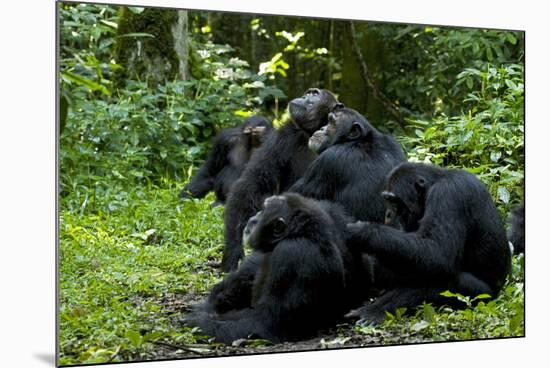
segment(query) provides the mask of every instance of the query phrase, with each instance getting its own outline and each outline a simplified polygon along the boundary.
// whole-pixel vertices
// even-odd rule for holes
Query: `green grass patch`
[[[82,211],[82,204],[73,212],[62,206],[60,220],[60,330],[61,364],[93,363],[155,358],[155,346],[147,342],[162,337],[177,343],[189,343],[195,340],[186,328],[174,328],[171,322],[172,314],[164,310],[160,301],[172,294],[205,293],[221,276],[214,268],[205,266],[205,261],[218,259],[223,245],[223,207],[209,208],[209,199],[180,201],[177,197],[177,187],[172,184],[160,187],[135,188],[124,193],[97,199]]]

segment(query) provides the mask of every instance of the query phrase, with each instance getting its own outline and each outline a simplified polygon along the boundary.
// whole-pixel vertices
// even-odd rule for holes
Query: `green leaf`
[[[491,161],[496,162],[498,162],[501,156],[502,155],[500,151],[493,151],[492,153],[491,151],[490,157]]]
[[[490,46],[488,46],[486,50],[486,55],[488,60],[491,61],[493,60],[493,52]]]
[[[506,34],[506,38],[508,41],[509,42],[514,45],[517,43],[517,38],[511,32],[507,32]]]
[[[143,32],[134,32],[132,33],[128,33],[121,35],[116,36],[116,38],[136,38],[143,37],[154,38],[156,37],[152,34]]]
[[[61,72],[61,75],[64,80],[68,80],[78,84],[84,86],[93,91],[97,91],[98,90],[105,94],[110,96],[111,92],[105,87],[94,81],[68,71],[63,71],[65,72]]]
[[[445,291],[440,293],[440,295],[447,297],[456,297],[460,295],[458,294],[453,293],[448,290]]]
[[[497,192],[499,198],[503,203],[508,204],[510,200],[510,195],[508,191],[505,187],[498,187]]]
[[[435,314],[435,310],[432,305],[428,304],[424,304],[423,307],[423,319],[429,322],[432,322],[434,319]]]
[[[143,342],[146,342],[154,340],[164,335],[162,332],[158,331],[153,331],[155,332],[150,332],[145,334],[142,339]]]
[[[137,14],[141,14],[145,9],[146,8],[138,7],[128,7],[127,9],[131,11],[132,13]]]
[[[507,79],[506,78],[505,83],[510,89],[515,90],[518,88],[517,85],[511,80]]]
[[[430,324],[430,323],[426,321],[422,321],[415,323],[411,328],[413,331],[417,332],[426,328],[431,325]]]
[[[100,20],[100,22],[112,28],[116,29],[118,28],[118,24],[114,22],[106,20],[102,20],[104,19]]]
[[[513,317],[510,319],[509,324],[509,329],[512,334],[517,334],[519,331],[518,330],[521,325],[521,324],[523,321],[523,315],[518,313]]]
[[[125,336],[130,340],[132,344],[136,346],[140,346],[142,342],[142,337],[140,333],[136,331],[132,330],[130,330],[126,332]]]
[[[481,294],[477,296],[472,300],[476,300],[489,299],[491,298],[491,295],[487,294]]]

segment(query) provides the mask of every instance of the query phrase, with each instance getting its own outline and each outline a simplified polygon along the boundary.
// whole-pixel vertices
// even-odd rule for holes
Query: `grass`
[[[272,346],[261,341],[240,342],[241,347],[226,347],[211,343],[195,329],[181,327],[177,320],[187,309],[190,302],[200,299],[222,276],[218,270],[206,264],[221,260],[223,244],[223,207],[210,208],[209,204],[214,199],[212,194],[202,200],[178,200],[177,195],[180,185],[168,180],[160,184],[129,188],[112,188],[87,196],[79,196],[76,192],[61,200],[60,227],[60,365],[145,360],[218,354],[229,354],[296,349],[311,349],[434,341],[441,341],[516,336],[524,335],[523,258],[514,257],[513,274],[501,295],[494,301],[482,301],[474,308],[458,311],[447,309],[436,310],[429,305],[421,306],[414,316],[406,316],[400,311],[377,327],[344,324],[316,339],[300,344]]]

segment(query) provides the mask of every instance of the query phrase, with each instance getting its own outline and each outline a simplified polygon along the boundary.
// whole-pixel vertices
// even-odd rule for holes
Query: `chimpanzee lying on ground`
[[[327,116],[332,109],[339,104],[335,97],[329,91],[312,88],[306,91],[305,95],[290,102],[289,109],[291,119],[282,128],[270,135],[266,141],[253,157],[239,179],[235,184],[227,201],[224,217],[225,228],[224,232],[225,244],[222,262],[222,269],[226,272],[237,268],[239,260],[243,255],[242,240],[243,230],[249,218],[258,211],[264,199],[270,195],[284,192],[297,180],[301,177],[316,155],[308,149],[308,140],[314,132],[327,123]]]
[[[375,272],[375,285],[386,288],[387,292],[370,304],[351,312],[349,317],[358,317],[376,324],[384,319],[386,311],[392,312],[401,307],[414,307],[424,302],[452,305],[454,301],[439,294],[447,289],[472,298],[482,293],[496,297],[511,269],[511,256],[504,229],[491,197],[484,185],[473,175],[463,170],[451,170],[418,163],[404,163],[394,169],[388,178],[384,195],[387,205],[385,225],[363,222],[359,222],[348,225],[351,234],[347,244],[351,247],[359,247],[364,251],[375,256],[380,266]]]
[[[265,200],[262,211],[250,218],[244,231],[245,240],[255,251],[243,261],[239,269],[227,275],[225,279],[214,287],[207,301],[197,306],[183,321],[189,326],[198,326],[207,335],[215,336],[216,341],[227,343],[250,335],[276,342],[298,340],[315,334],[319,329],[332,326],[352,307],[360,304],[367,296],[362,290],[366,290],[365,280],[371,279],[363,270],[359,256],[350,254],[344,240],[348,218],[340,206],[326,201],[320,202],[291,193],[270,197]]]
[[[240,176],[253,153],[272,131],[272,124],[266,119],[259,116],[251,116],[240,126],[223,129],[215,138],[208,156],[206,160],[187,186],[180,191],[180,198],[203,198],[211,189],[215,191],[217,199],[216,204],[223,204],[227,197],[233,184]]]
[[[512,244],[514,248],[514,253],[518,254],[525,252],[525,204],[526,203],[522,202],[512,210],[511,216],[509,220],[509,227],[507,235],[509,240]]]
[[[309,141],[309,148],[320,154],[308,168],[303,177],[294,184],[290,190],[315,199],[335,201],[343,206],[348,213],[359,220],[383,222],[385,213],[385,203],[380,194],[383,189],[386,177],[393,168],[406,160],[403,150],[393,137],[381,133],[372,126],[363,116],[353,109],[341,107],[336,109],[328,115],[328,124],[313,134]]]

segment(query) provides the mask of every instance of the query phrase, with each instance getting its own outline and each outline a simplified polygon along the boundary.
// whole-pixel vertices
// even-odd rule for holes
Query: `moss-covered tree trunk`
[[[167,80],[182,79],[188,79],[188,20],[187,11],[182,11],[148,8],[141,11],[137,11],[122,7],[115,54],[117,62],[124,67],[117,75],[116,81],[119,86],[124,85],[127,79],[134,79],[145,81],[151,85],[163,83]]]

